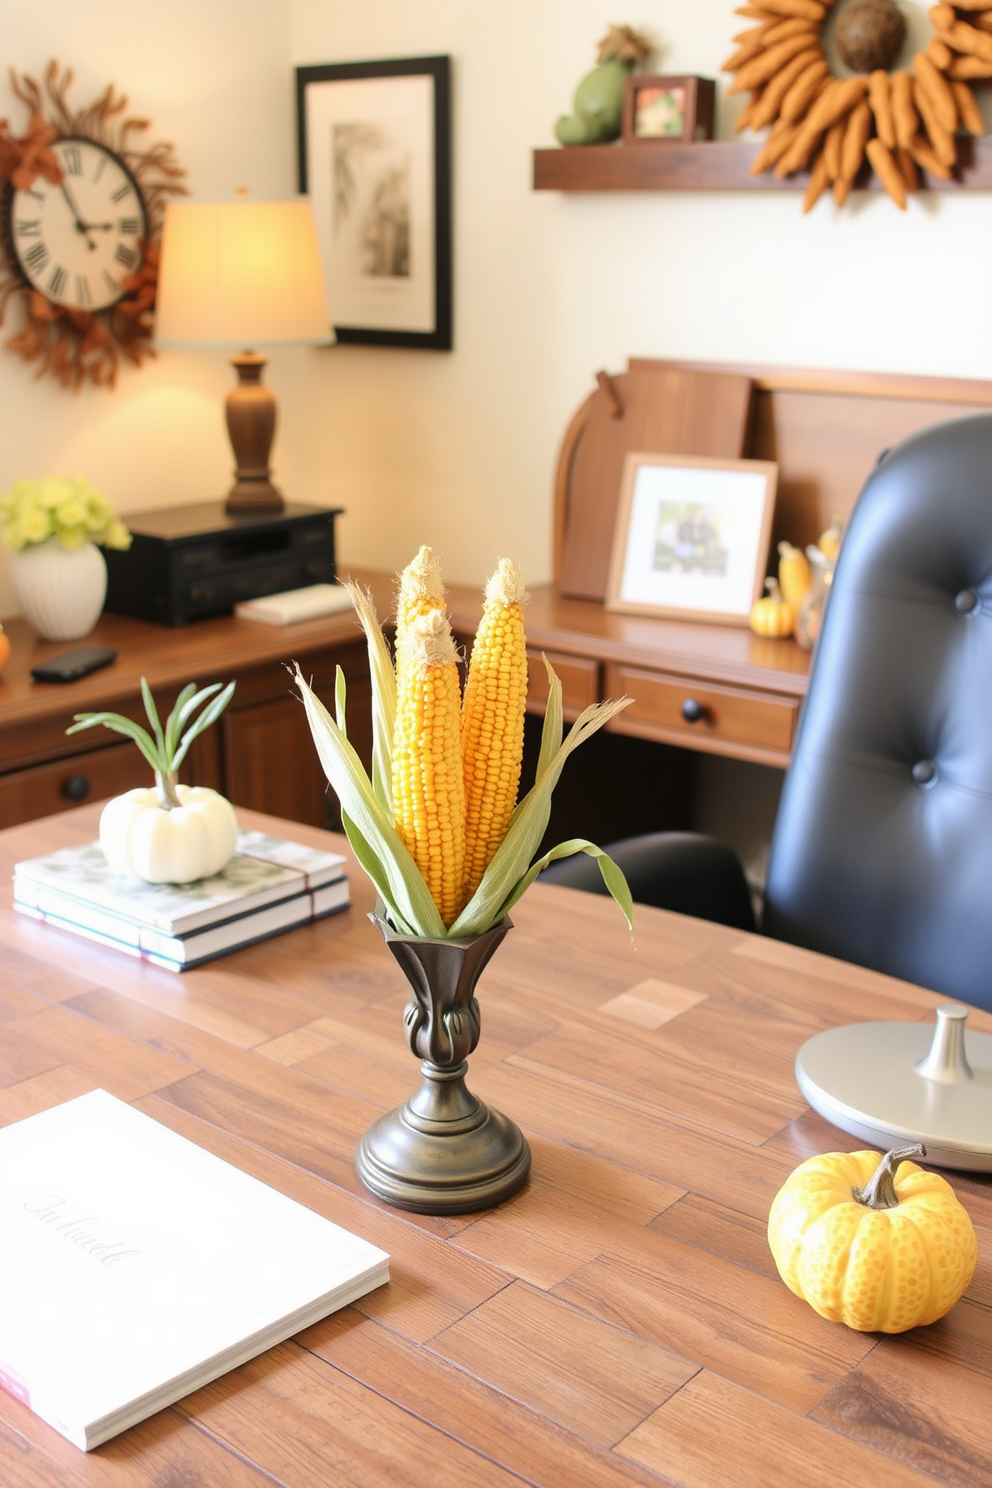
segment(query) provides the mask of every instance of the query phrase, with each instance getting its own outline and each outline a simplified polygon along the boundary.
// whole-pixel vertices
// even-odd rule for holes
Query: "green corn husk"
[[[569,754],[631,702],[628,697],[586,707],[563,740],[562,685],[545,657],[550,686],[535,784],[514,809],[504,838],[474,894],[450,928],[446,928],[414,860],[392,824],[391,750],[396,701],[395,670],[369,595],[355,586],[349,587],[368,644],[373,696],[373,772],[371,781],[347,737],[344,673],[337,671],[334,720],[306,682],[297,664],[295,675],[322,767],[341,803],[344,828],[356,857],[376,888],[394,926],[402,934],[433,938],[458,939],[477,936],[497,924],[545,867],[552,861],[581,851],[596,859],[606,885],[633,930],[633,904],[624,874],[602,849],[583,838],[570,839],[533,861],[549,822],[552,794]]]

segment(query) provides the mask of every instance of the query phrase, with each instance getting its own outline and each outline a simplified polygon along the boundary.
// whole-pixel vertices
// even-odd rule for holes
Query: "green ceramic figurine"
[[[628,26],[611,26],[599,45],[597,55],[598,65],[581,80],[574,95],[572,115],[560,116],[554,128],[560,144],[568,146],[609,142],[617,138],[621,132],[622,108],[626,79],[633,69],[651,50],[649,43]]]

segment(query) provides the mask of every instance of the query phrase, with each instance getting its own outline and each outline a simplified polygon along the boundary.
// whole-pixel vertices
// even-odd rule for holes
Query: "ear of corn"
[[[339,670],[335,694],[337,720],[333,719],[296,669],[296,677],[322,766],[341,803],[343,824],[356,858],[375,886],[394,928],[402,934],[434,939],[472,937],[495,926],[544,867],[553,860],[581,850],[597,859],[607,887],[632,925],[632,900],[622,872],[596,845],[580,837],[561,844],[534,862],[550,817],[552,793],[570,753],[631,702],[627,697],[585,709],[564,739],[561,684],[545,658],[550,685],[534,787],[514,806],[519,780],[516,730],[522,723],[526,670],[522,625],[505,611],[518,609],[524,598],[519,573],[502,563],[490,586],[491,637],[484,618],[477,638],[479,671],[463,710],[459,683],[458,658],[444,606],[439,573],[431,551],[424,547],[402,576],[398,608],[395,672],[369,596],[352,588],[356,611],[367,637],[373,686],[374,757],[372,782],[347,738],[345,685]],[[473,760],[469,776],[474,782],[477,770],[501,799],[506,829],[489,835],[481,808],[466,836],[465,759]],[[477,832],[486,839],[485,862],[476,886],[467,894],[467,856]],[[469,721],[479,696],[481,711],[502,709],[503,730]]]
[[[392,767],[392,791],[395,826],[423,877],[445,926],[451,924],[461,905],[465,859],[465,799],[460,741],[460,684],[457,653],[444,610],[434,609],[410,621],[405,641],[405,658],[398,680]]]
[[[449,930],[452,937],[472,936],[498,922],[532,880],[522,881],[542,840],[550,818],[552,794],[568,756],[583,742],[627,706],[631,700],[623,698],[587,707],[578,717],[565,738],[552,753],[549,745],[545,766],[532,788],[514,810],[508,829],[476,892]],[[623,891],[618,901],[632,929],[631,901],[622,872],[616,867],[615,872],[623,882]],[[545,657],[545,664],[560,701],[561,684]],[[554,855],[566,855],[564,844]],[[606,878],[607,887],[613,892],[611,880]]]
[[[409,651],[415,621],[433,610],[445,610],[445,592],[438,561],[431,548],[422,545],[417,555],[400,574],[396,608],[395,654],[397,685],[402,674]]]
[[[527,664],[523,609],[526,598],[522,577],[511,561],[503,559],[486,586],[484,610],[472,648],[462,708],[461,740],[466,800],[466,862],[462,901],[467,902],[474,894],[490,861],[504,838],[517,798],[523,753],[527,679]]]

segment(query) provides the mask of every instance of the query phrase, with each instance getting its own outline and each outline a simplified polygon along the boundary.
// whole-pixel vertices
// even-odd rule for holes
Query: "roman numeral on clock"
[[[118,203],[131,193],[133,188],[129,182],[125,182],[112,194],[111,199],[113,202]]]
[[[122,243],[119,243],[116,248],[114,258],[127,269],[131,269],[137,261],[138,256],[136,252]]]
[[[80,149],[76,146],[67,145],[63,147],[62,154],[64,169],[69,175],[82,175],[82,158]]]
[[[76,303],[81,306],[89,306],[92,302],[88,278],[84,275],[76,275]]]
[[[63,290],[68,278],[68,274],[65,268],[59,264],[55,264],[49,277],[47,285],[48,291],[54,296],[59,296]]]
[[[40,240],[31,246],[24,255],[24,262],[35,273],[40,272],[48,261],[49,255],[48,249],[44,242]]]
[[[138,236],[140,232],[140,219],[137,217],[125,217],[118,220],[118,231],[121,235],[130,236]]]
[[[41,232],[41,224],[39,219],[31,220],[17,220],[16,225],[16,232],[19,237],[39,237]]]

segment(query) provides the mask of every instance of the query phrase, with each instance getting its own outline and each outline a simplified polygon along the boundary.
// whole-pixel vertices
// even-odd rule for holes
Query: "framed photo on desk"
[[[752,605],[762,592],[768,555],[777,478],[776,462],[711,458],[631,452],[625,458],[605,606],[614,611],[746,625]]]
[[[310,196],[321,246],[330,312],[338,341],[442,350],[452,349],[452,236],[450,138],[450,58],[429,57],[305,66],[296,69],[298,189]]]

